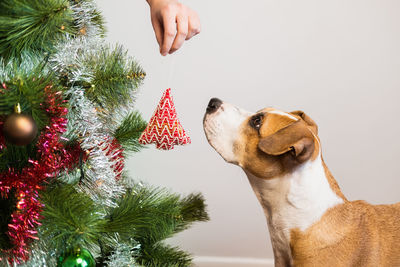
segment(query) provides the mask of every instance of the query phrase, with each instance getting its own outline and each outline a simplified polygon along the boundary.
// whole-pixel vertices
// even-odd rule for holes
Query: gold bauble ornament
[[[15,105],[14,110],[15,112],[7,117],[4,123],[3,128],[3,133],[6,140],[11,143],[18,146],[23,146],[27,145],[32,142],[35,138],[38,132],[37,126],[35,122],[31,116],[26,114],[22,114],[20,105],[19,103]]]

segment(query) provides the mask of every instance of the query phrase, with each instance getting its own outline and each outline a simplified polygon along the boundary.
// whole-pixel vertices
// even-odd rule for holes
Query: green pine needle
[[[55,42],[62,39],[66,33],[75,33],[73,14],[68,0],[2,0],[0,4],[0,55],[4,58],[8,59],[15,58],[19,58],[23,51],[34,52],[38,52],[47,53],[51,51]]]
[[[98,239],[102,237],[102,232],[105,222],[102,218],[102,208],[97,206],[89,196],[76,190],[72,185],[62,184],[57,184],[49,187],[46,191],[42,193],[41,199],[45,207],[42,213],[43,218],[41,227],[42,237],[49,242],[56,251],[61,251],[78,246],[82,246],[89,249],[93,248],[93,244],[97,244]]]
[[[138,141],[141,134],[145,129],[147,125],[147,121],[143,120],[139,112],[135,111],[128,114],[123,120],[121,124],[117,129],[114,134],[114,136],[122,146],[126,152],[138,152],[143,147]]]
[[[183,251],[176,247],[174,247],[161,243],[156,243],[156,244],[148,246],[145,245],[142,249],[142,253],[140,257],[136,261],[140,264],[147,267],[158,267],[162,266],[175,267],[186,267],[191,266],[192,257],[187,252]]]
[[[181,212],[182,220],[178,223],[176,228],[175,233],[185,230],[191,226],[191,224],[197,221],[201,221],[204,222],[209,220],[208,214],[206,211],[206,207],[205,200],[202,194],[198,193],[194,194],[191,194],[181,200],[180,204],[181,208]]]
[[[118,232],[122,240],[129,240],[132,234],[134,235],[136,240],[154,244],[160,241],[170,237],[175,233],[186,228],[195,221],[205,221],[209,219],[206,213],[204,200],[200,194],[196,195],[191,195],[183,199],[177,194],[173,194],[164,189],[154,188],[149,188],[137,186],[129,190],[129,192],[118,202],[118,206],[109,213],[110,221],[107,225],[107,232]]]
[[[91,84],[87,84],[83,83],[88,98],[100,106],[109,110],[114,110],[119,106],[127,104],[132,99],[132,95],[141,84],[145,77],[145,73],[135,60],[127,55],[127,51],[121,46],[117,46],[114,48],[108,46],[104,46],[100,51],[97,51],[86,56],[84,65],[91,71],[92,75]]]
[[[127,241],[134,235],[137,241],[145,240],[154,243],[164,239],[170,236],[175,228],[175,218],[180,215],[179,200],[179,196],[175,195],[169,194],[164,190],[160,189],[151,189],[137,186],[133,188],[118,202],[118,206],[110,212],[109,218],[110,221],[107,226],[107,232],[118,232],[122,240]]]
[[[100,36],[105,37],[106,31],[105,23],[104,18],[99,10],[95,9],[97,10],[93,10],[91,14],[92,19],[92,23],[93,23],[99,27],[100,31]],[[95,1],[89,0],[84,0],[87,2],[93,2]],[[78,2],[77,0],[74,1]]]
[[[59,183],[50,185],[46,191],[42,193],[41,199],[45,207],[42,213],[44,219],[40,228],[41,238],[50,244],[52,250],[61,252],[74,247],[79,246],[98,251],[100,245],[104,253],[103,258],[113,251],[115,244],[108,241],[117,236],[119,243],[131,244],[133,248],[137,244],[137,240],[141,245],[138,254],[138,262],[146,266],[189,266],[191,259],[188,253],[161,243],[165,239],[172,236],[176,232],[184,229],[195,221],[203,221],[208,220],[203,197],[199,194],[193,194],[183,198],[176,194],[172,194],[163,189],[145,187],[137,185],[127,191],[125,195],[118,200],[116,208],[104,208],[95,204],[87,195],[76,191],[72,185]],[[106,217],[101,215],[106,211]]]

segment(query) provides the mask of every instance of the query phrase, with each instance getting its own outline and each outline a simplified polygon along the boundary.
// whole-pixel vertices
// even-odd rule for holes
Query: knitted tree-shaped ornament
[[[190,137],[187,136],[184,130],[177,117],[175,106],[171,94],[171,90],[169,87],[164,93],[157,107],[146,128],[139,138],[139,142],[142,144],[146,144],[155,143],[157,149],[169,150],[174,148],[174,145],[183,145],[191,143]]]

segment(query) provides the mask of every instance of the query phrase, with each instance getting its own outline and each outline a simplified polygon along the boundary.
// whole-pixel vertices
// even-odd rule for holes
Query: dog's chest
[[[327,180],[321,158],[319,157],[312,162],[308,162],[291,174],[269,180],[261,179],[250,174],[246,173],[254,191],[264,210],[267,219],[272,242],[274,249],[274,254],[276,249],[290,251],[290,233],[292,229],[297,229],[304,231],[313,224],[317,222],[328,209],[343,202],[331,189]]]

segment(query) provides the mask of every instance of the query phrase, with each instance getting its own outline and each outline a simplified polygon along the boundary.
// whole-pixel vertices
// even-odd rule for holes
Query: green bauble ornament
[[[74,250],[73,249],[72,253],[66,255],[62,257],[60,257],[58,267],[95,267],[96,265],[94,258],[88,250],[82,248],[78,248]]]

